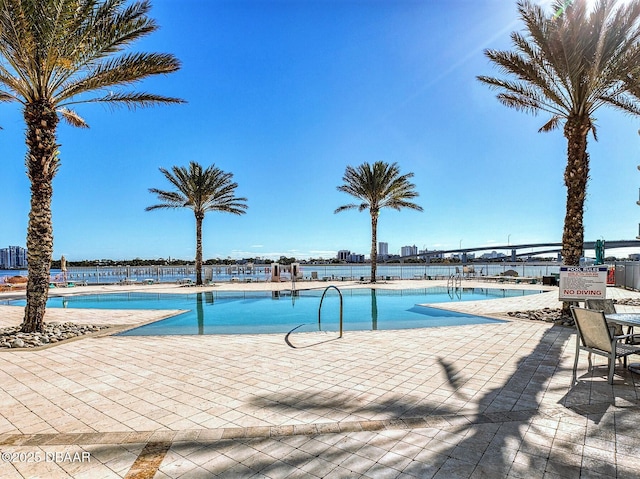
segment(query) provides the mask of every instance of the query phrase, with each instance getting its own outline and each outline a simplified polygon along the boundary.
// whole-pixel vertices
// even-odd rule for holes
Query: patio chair
[[[590,353],[588,356],[589,370],[592,369],[591,354],[601,355],[608,358],[608,383],[613,385],[613,378],[616,360],[621,357],[626,368],[626,356],[633,354],[640,354],[640,346],[625,344],[624,341],[632,335],[612,335],[606,321],[605,315],[604,311],[579,308],[571,306],[571,311],[576,324],[577,331],[576,342],[576,352],[573,370],[573,378],[575,382],[578,361],[580,350],[586,351]]]
[[[617,313],[615,305],[612,299],[586,299],[585,304],[587,309],[594,309],[603,311],[605,315]],[[628,326],[626,335],[633,335],[625,342],[632,344],[640,344],[640,334],[634,333],[634,330],[633,326]],[[622,325],[611,323],[609,326],[613,335],[620,335],[625,334]]]
[[[609,299],[585,299],[585,305],[586,309],[603,311],[605,315],[608,314],[614,314],[617,312],[613,300]],[[617,324],[612,324],[608,326],[612,329],[612,335],[620,335],[624,334],[622,326]],[[629,333],[632,331],[628,331]]]
[[[585,304],[587,309],[598,310],[602,311],[606,314],[612,314],[616,313],[615,305],[612,299],[586,299]]]

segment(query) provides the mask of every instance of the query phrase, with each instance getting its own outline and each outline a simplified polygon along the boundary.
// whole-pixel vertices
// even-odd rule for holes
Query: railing
[[[458,273],[454,275],[450,275],[447,281],[447,289],[454,289],[461,288],[461,275]]]
[[[158,265],[154,266],[121,266],[67,267],[67,279],[77,281],[85,281],[90,284],[116,284],[131,277],[141,281],[152,278],[155,282],[170,283],[188,278],[195,279],[195,267],[191,265]],[[403,280],[423,279],[446,279],[460,269],[460,264],[406,264],[378,264],[378,275],[385,277],[399,278]],[[244,282],[266,282],[271,280],[270,266],[262,263],[251,265],[204,265],[203,278],[215,282],[239,281]],[[300,264],[301,278],[296,278],[296,283],[300,280],[310,280],[314,278],[327,281],[338,281],[370,276],[370,264]],[[469,277],[497,276],[509,269],[515,269],[522,277],[541,277],[559,273],[558,263],[510,262],[503,263],[474,263],[475,273]],[[0,271],[0,275],[27,275],[26,271]],[[290,279],[290,273],[283,267],[283,278]],[[59,274],[61,270],[51,270],[52,277]]]
[[[324,289],[324,291],[321,297],[320,303],[318,311],[318,325],[320,329],[321,323],[321,310],[323,301],[325,296],[329,289],[334,289],[338,292],[340,300],[339,319],[339,337],[342,338],[343,334],[343,299],[341,291],[335,286],[331,285]]]

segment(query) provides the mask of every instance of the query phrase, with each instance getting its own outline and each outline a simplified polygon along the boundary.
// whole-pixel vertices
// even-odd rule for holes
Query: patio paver
[[[410,330],[346,332],[342,339],[334,340],[330,333],[304,333],[290,338],[295,348],[286,344],[283,335],[124,337],[111,336],[86,338],[37,351],[0,351],[0,478],[90,478],[305,477],[345,478],[620,477],[640,477],[636,453],[640,445],[638,377],[619,368],[612,387],[606,383],[606,363],[596,358],[596,368],[588,373],[586,355],[581,356],[576,386],[571,383],[576,331],[542,322],[514,320],[505,323]],[[556,293],[449,305],[451,309],[504,318],[505,311],[558,305]],[[0,324],[15,323],[18,316],[13,307],[0,307]],[[117,313],[117,322],[152,320],[154,315]],[[109,321],[104,312],[85,313],[78,315],[84,321]],[[609,288],[608,297],[640,297],[638,293]],[[407,281],[403,287],[418,287],[417,282]]]

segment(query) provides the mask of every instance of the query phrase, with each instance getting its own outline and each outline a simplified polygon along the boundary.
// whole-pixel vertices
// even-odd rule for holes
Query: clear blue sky
[[[243,216],[208,213],[204,223],[204,257],[333,257],[340,248],[368,255],[370,244],[370,215],[352,210],[335,215],[334,209],[353,200],[337,190],[346,166],[377,161],[398,162],[403,172],[413,172],[422,212],[387,210],[380,215],[378,239],[389,243],[390,254],[411,244],[432,249],[561,240],[564,215],[566,144],[561,131],[543,134],[536,132],[548,117],[535,117],[503,107],[488,88],[474,78],[480,74],[499,75],[482,54],[485,48],[510,49],[509,32],[522,28],[517,18],[515,0],[441,0],[279,1],[153,0],[152,14],[162,29],[133,46],[136,51],[173,52],[184,64],[178,73],[144,82],[138,89],[180,97],[189,103],[132,111],[80,104],[77,109],[91,129],[77,129],[60,123],[61,167],[54,181],[53,213],[55,245],[54,256],[72,260],[176,257],[188,259],[195,255],[195,223],[191,210],[143,210],[157,200],[147,189],[170,187],[157,168],[185,165],[192,160],[232,172],[239,185],[237,195],[248,197],[249,211]],[[585,239],[634,239],[638,233],[640,171],[640,120],[604,108],[597,113],[599,142],[590,139],[591,173],[585,217]],[[0,247],[25,244],[30,187],[24,168],[24,126],[18,106],[0,105],[1,178]]]

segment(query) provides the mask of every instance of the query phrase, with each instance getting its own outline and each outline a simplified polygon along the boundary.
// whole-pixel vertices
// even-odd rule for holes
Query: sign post
[[[607,266],[576,267],[568,266],[560,267],[559,301],[583,301],[587,299],[606,299],[607,270]]]

